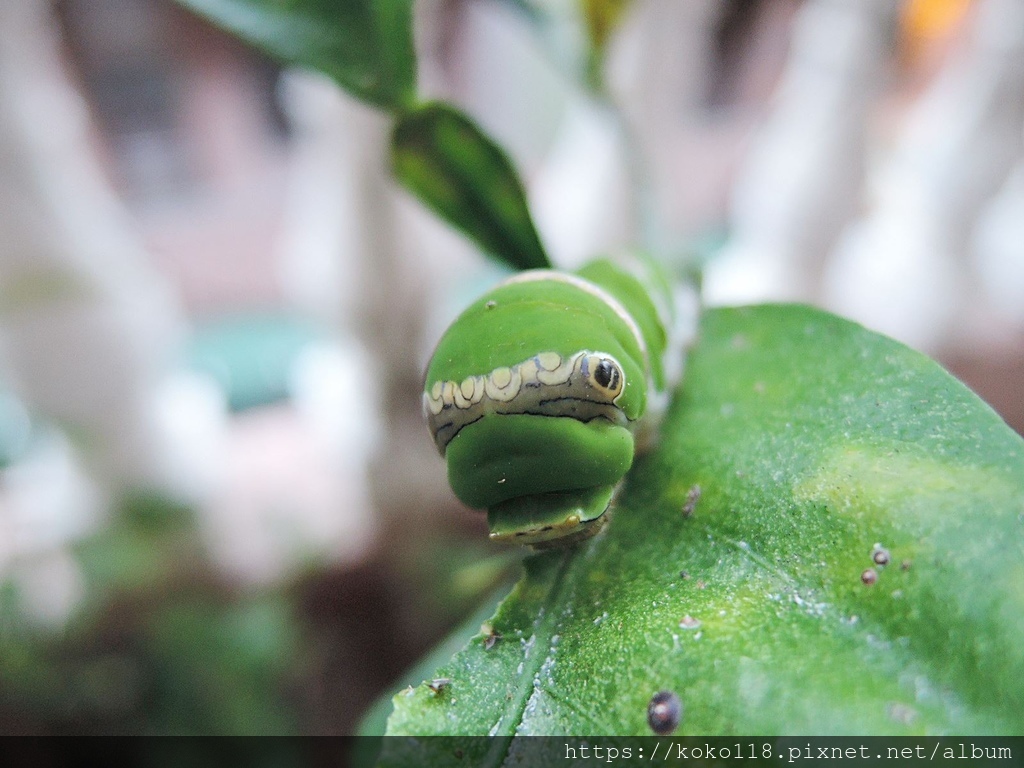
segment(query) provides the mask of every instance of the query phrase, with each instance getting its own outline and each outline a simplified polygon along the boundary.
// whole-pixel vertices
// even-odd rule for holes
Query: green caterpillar
[[[565,545],[595,534],[601,527],[617,487],[632,464],[636,452],[650,440],[681,370],[687,321],[679,293],[655,263],[638,258],[626,265],[598,259],[574,273],[530,269],[503,282],[466,309],[443,335],[427,368],[423,398],[424,415],[439,452],[446,458],[449,482],[456,495],[470,507],[487,509],[491,538],[539,546]]]

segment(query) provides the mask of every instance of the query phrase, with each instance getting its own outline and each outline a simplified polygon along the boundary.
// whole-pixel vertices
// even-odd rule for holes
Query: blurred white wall
[[[984,345],[1006,349],[1024,329],[1016,312],[996,308],[1024,304],[1019,265],[1024,253],[1005,212],[1014,206],[1014,183],[1007,180],[1020,157],[1024,124],[1024,4],[1019,0],[977,0],[959,22],[957,4],[940,0],[915,0],[914,5],[878,0],[841,3],[830,0],[808,0],[794,25],[789,59],[769,116],[758,132],[733,189],[728,243],[708,269],[705,285],[708,302],[728,304],[770,300],[802,300],[821,305],[932,354]],[[953,18],[950,49],[920,94],[907,93],[897,78],[897,57],[910,55],[894,45],[906,36],[910,13]]]
[[[43,0],[10,0],[0,5],[0,339],[3,377],[37,420],[51,426],[26,446],[25,458],[5,471],[0,500],[0,524],[8,528],[6,563],[28,593],[27,603],[52,618],[71,608],[75,590],[73,570],[61,548],[104,517],[107,504],[130,492],[156,492],[177,500],[197,501],[215,484],[216,450],[223,410],[219,398],[174,369],[186,325],[172,289],[153,267],[98,159],[92,128],[81,97],[66,76],[54,19]],[[48,433],[58,427],[64,436]]]
[[[992,284],[1021,286],[1012,262],[1024,260],[1024,245],[1008,229],[999,231],[1008,238],[1000,245],[992,244],[993,230],[989,230],[989,252],[1017,249],[1001,266],[989,259],[987,282],[977,270],[974,238],[982,214],[1007,181],[1024,148],[1024,3],[1020,0],[978,0],[961,46],[951,54],[924,93],[907,108],[895,146],[877,157],[872,172],[867,214],[850,228],[826,274],[824,301],[832,308],[931,353],[950,346],[968,347],[992,342],[1014,322],[1014,317],[992,312]],[[1005,277],[992,280],[992,270],[1004,271]],[[1024,293],[1017,293],[1017,303],[1024,303]]]
[[[155,269],[98,161],[89,121],[79,95],[66,78],[48,5],[40,0],[11,0],[0,7],[0,242],[0,325],[8,374],[24,400],[41,415],[57,423],[85,449],[82,457],[103,486],[113,492],[147,487],[176,495],[202,492],[207,472],[187,457],[193,447],[181,443],[200,436],[179,425],[168,424],[168,403],[181,393],[173,369],[186,326],[172,288]]]

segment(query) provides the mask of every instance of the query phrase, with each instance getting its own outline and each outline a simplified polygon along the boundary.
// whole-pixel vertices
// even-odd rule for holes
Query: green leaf
[[[412,0],[177,0],[180,4],[204,16],[245,40],[287,63],[308,67],[324,72],[357,97],[380,107],[395,110],[411,105],[415,99],[416,71],[412,32]]]
[[[1024,726],[1024,442],[972,393],[924,356],[835,316],[793,305],[706,312],[684,384],[667,415],[658,447],[637,461],[606,530],[574,551],[541,553],[526,560],[525,575],[490,622],[502,639],[487,651],[478,636],[434,674],[451,680],[440,693],[425,686],[395,696],[389,734],[650,735],[645,713],[652,694],[666,689],[679,695],[685,712],[676,734],[1020,734]],[[395,740],[385,744],[382,765],[401,765],[415,751],[419,765],[443,763],[443,742]],[[464,765],[501,765],[506,745],[466,740]],[[888,552],[888,565],[876,563],[876,543]],[[861,580],[868,568],[878,575],[873,585]]]
[[[427,103],[400,116],[392,136],[392,159],[394,174],[403,184],[438,214],[471,237],[490,255],[517,269],[543,268],[551,265],[531,219],[523,187],[511,163],[502,150],[467,117],[451,106],[441,103]]]
[[[434,678],[433,672],[463,647],[465,637],[481,629],[492,615],[503,597],[508,591],[509,584],[506,583],[501,593],[493,592],[469,618],[462,623],[459,629],[434,648],[402,676],[398,686],[408,687],[431,682]],[[385,733],[387,721],[392,711],[391,698],[381,698],[365,713],[358,729],[359,738],[356,742],[349,760],[353,768],[367,768],[375,764],[383,743],[381,738]]]

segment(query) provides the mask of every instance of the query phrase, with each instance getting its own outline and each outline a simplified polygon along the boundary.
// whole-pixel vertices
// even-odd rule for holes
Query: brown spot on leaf
[[[452,682],[450,678],[439,677],[432,680],[427,684],[428,686],[435,695],[439,694],[450,686],[451,682]]]
[[[695,508],[701,496],[702,490],[700,484],[696,484],[688,490],[686,501],[682,508],[682,514],[684,518],[688,518],[692,516],[695,510]]]

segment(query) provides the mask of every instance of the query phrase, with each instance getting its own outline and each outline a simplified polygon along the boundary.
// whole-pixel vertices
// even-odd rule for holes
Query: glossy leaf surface
[[[524,189],[514,168],[504,152],[467,117],[449,104],[429,103],[401,115],[394,131],[392,145],[392,163],[396,178],[438,214],[471,237],[487,253],[516,269],[541,268],[551,266],[530,216]]]
[[[645,711],[653,694],[664,689],[678,694],[685,710],[676,735],[1024,733],[1024,443],[985,404],[928,358],[847,321],[801,306],[766,306],[706,312],[686,378],[663,424],[661,443],[635,464],[606,531],[574,550],[533,555],[526,560],[525,575],[490,622],[500,639],[488,649],[479,635],[434,674],[451,681],[440,693],[424,685],[395,696],[389,734],[650,735]],[[386,741],[381,765],[448,764],[448,742]],[[500,765],[508,759],[508,743],[467,741],[464,764]]]
[[[415,101],[416,67],[412,36],[412,0],[177,0],[180,4],[208,18],[217,24],[286,63],[312,68],[327,74],[358,98],[391,110],[403,108]]]

